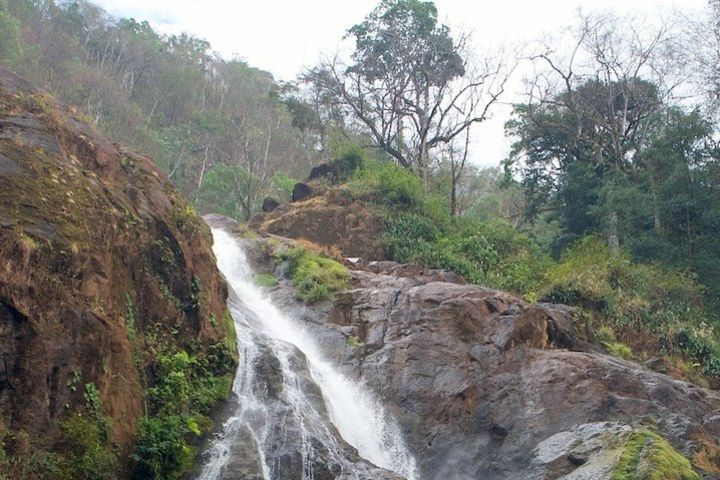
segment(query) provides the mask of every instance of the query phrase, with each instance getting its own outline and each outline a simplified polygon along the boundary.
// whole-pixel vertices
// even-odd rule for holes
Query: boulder
[[[274,199],[270,197],[266,197],[263,201],[262,206],[262,211],[266,213],[272,212],[273,211],[280,206],[280,203],[278,202]]]
[[[293,188],[291,199],[292,202],[298,202],[304,200],[310,196],[313,192],[310,186],[304,183],[297,183]]]

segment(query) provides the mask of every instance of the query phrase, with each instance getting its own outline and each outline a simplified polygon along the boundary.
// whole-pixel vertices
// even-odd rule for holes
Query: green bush
[[[559,262],[548,270],[540,295],[544,300],[572,305],[594,314],[597,330],[602,324],[631,333],[644,333],[655,338],[668,352],[689,355],[701,364],[705,373],[720,377],[720,335],[710,314],[702,305],[703,288],[689,275],[653,264],[638,264],[631,261],[626,251],[613,256],[602,239],[590,236],[579,240],[566,251]]]
[[[133,458],[137,463],[136,478],[177,479],[192,468],[196,451],[195,445],[198,439],[211,430],[213,424],[207,416],[212,406],[230,394],[234,364],[234,357],[225,344],[218,344],[210,347],[205,354],[195,356],[171,346],[158,353],[155,368],[155,385],[148,390],[149,414],[141,419],[138,437]]]
[[[116,478],[114,474],[117,470],[117,460],[115,456],[105,445],[107,432],[103,431],[105,422],[99,422],[95,419],[76,414],[71,416],[63,425],[63,450],[64,463],[63,468],[67,473],[67,478],[82,480],[112,480]]]
[[[133,457],[138,463],[138,467],[135,478],[170,479],[178,478],[182,473],[192,469],[193,457],[192,448],[186,441],[188,430],[183,419],[180,415],[160,415],[152,417],[144,417],[140,420],[138,437],[136,443],[136,448]]]
[[[257,285],[262,287],[269,288],[277,286],[279,283],[277,279],[273,275],[269,274],[256,274],[253,278],[253,282]]]
[[[538,287],[551,261],[525,234],[502,222],[478,222],[470,220],[447,217],[438,219],[440,215],[437,211],[428,216],[422,209],[389,211],[385,216],[385,233],[381,239],[386,258],[401,262],[412,262],[431,268],[447,269],[458,273],[470,282],[515,292],[531,297]]]
[[[279,259],[289,262],[289,275],[296,290],[296,297],[300,300],[309,304],[330,298],[333,294],[346,288],[349,278],[349,272],[343,265],[333,260],[311,252],[300,246],[283,250],[279,255]]]
[[[421,181],[411,170],[397,166],[393,163],[367,160],[365,167],[355,173],[348,184],[349,191],[356,199],[366,201],[373,204],[388,206],[395,208],[410,208],[420,206],[425,199]]]
[[[333,175],[331,179],[333,183],[338,183],[346,181],[358,171],[364,167],[367,161],[364,149],[358,146],[350,144],[337,149],[335,159],[328,164]]]

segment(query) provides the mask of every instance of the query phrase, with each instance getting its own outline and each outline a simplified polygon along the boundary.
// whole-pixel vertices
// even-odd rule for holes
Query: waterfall
[[[233,387],[237,402],[219,437],[213,441],[208,451],[208,458],[199,477],[203,480],[246,478],[269,480],[312,479],[322,470],[328,472],[321,478],[375,479],[394,478],[398,476],[380,476],[378,466],[409,480],[418,480],[414,459],[407,449],[397,424],[386,412],[380,400],[362,385],[339,372],[324,356],[313,339],[298,322],[278,309],[264,291],[252,282],[253,271],[239,242],[222,230],[213,229],[214,248],[219,268],[226,278],[231,289],[229,307],[237,332],[240,363]]]

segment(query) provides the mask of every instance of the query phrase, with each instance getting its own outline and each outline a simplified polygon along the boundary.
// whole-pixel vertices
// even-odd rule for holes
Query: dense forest
[[[383,0],[364,20],[346,31],[350,54],[320,61],[292,83],[284,83],[238,59],[221,58],[206,41],[189,35],[160,35],[145,20],[117,19],[86,1],[4,0],[0,3],[0,62],[46,89],[59,99],[78,108],[90,124],[151,157],[201,213],[218,212],[246,221],[259,211],[264,196],[287,202],[296,179],[304,179],[313,165],[333,161],[342,168],[350,193],[384,209],[387,220],[385,257],[456,270],[471,281],[512,290],[531,300],[551,299],[583,307],[611,328],[607,343],[629,328],[648,333],[657,348],[682,351],[702,364],[705,373],[720,374],[717,310],[720,306],[720,168],[716,108],[720,79],[717,70],[720,35],[720,3],[711,2],[698,21],[675,14],[673,22],[614,17],[608,14],[583,14],[563,34],[528,45],[520,52],[472,51],[470,37],[440,23],[434,3],[415,0]],[[531,64],[534,77],[526,79],[527,92],[505,127],[514,147],[502,166],[478,169],[469,159],[473,133],[505,96],[508,82],[519,65]]]

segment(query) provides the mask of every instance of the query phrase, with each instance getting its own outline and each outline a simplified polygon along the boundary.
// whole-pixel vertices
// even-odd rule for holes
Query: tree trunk
[[[451,199],[450,212],[453,217],[457,215],[457,182],[454,173],[451,184]]]

